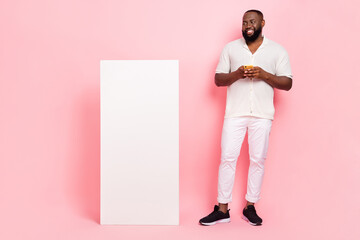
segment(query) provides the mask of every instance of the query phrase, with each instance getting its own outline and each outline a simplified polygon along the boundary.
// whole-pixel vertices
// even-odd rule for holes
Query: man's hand
[[[268,73],[261,68],[259,67],[254,67],[244,71],[245,78],[246,77],[250,78],[255,78],[265,80],[269,79],[268,78]]]
[[[288,77],[284,76],[277,76],[267,72],[261,68],[259,67],[254,67],[252,68],[244,71],[245,78],[246,77],[251,78],[255,78],[260,79],[267,83],[274,88],[282,89],[287,91],[291,89],[292,85],[292,79]]]
[[[244,66],[239,67],[235,72],[237,73],[239,79],[241,79],[246,78],[245,71],[245,70]]]
[[[215,76],[215,82],[216,86],[220,87],[221,86],[229,86],[233,83],[240,79],[246,78],[245,74],[245,70],[243,65],[236,70],[230,73],[216,73]]]

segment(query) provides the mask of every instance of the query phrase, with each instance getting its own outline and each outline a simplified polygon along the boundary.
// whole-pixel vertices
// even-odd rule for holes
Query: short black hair
[[[247,11],[244,13],[254,12],[258,14],[261,18],[262,20],[263,18],[263,13],[261,11],[254,9],[252,9]]]

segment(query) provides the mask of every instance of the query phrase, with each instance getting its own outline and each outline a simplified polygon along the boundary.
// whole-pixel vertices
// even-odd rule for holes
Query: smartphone
[[[247,70],[253,68],[253,65],[244,65],[244,69]]]

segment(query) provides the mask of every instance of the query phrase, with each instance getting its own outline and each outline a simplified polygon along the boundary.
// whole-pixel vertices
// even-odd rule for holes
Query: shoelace
[[[217,212],[220,212],[218,211],[214,211],[208,215],[208,217],[213,216],[217,214]]]
[[[248,208],[247,210],[248,214],[252,217],[259,218],[257,214],[255,209],[253,208]]]

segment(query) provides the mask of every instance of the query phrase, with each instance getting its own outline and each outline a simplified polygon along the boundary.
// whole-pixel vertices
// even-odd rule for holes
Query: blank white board
[[[142,225],[179,225],[179,67],[178,60],[100,60],[101,138],[101,199],[100,220],[101,224]]]

